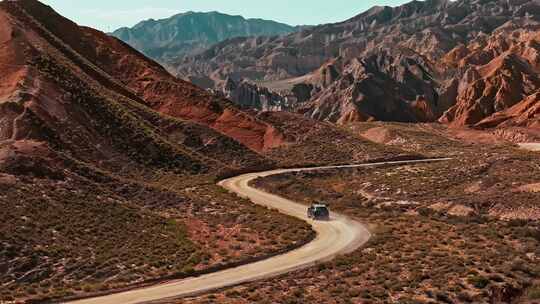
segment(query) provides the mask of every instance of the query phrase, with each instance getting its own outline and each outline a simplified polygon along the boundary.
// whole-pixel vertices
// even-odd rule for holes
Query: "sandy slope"
[[[96,298],[77,301],[71,303],[88,304],[152,303],[169,298],[181,297],[203,293],[212,290],[270,277],[302,268],[308,267],[318,262],[329,260],[339,254],[346,253],[354,250],[366,243],[370,237],[369,231],[360,223],[339,214],[333,213],[330,221],[313,221],[308,219],[306,215],[306,206],[251,187],[247,183],[259,177],[291,172],[338,168],[365,167],[387,164],[404,164],[434,161],[438,160],[421,160],[412,161],[357,165],[294,169],[289,169],[247,174],[225,180],[220,182],[221,186],[243,197],[249,198],[255,203],[279,210],[284,213],[301,219],[310,222],[317,233],[316,239],[308,244],[298,249],[282,255],[258,262],[198,277],[177,281]]]
[[[524,149],[532,151],[540,151],[540,143],[522,143],[518,145]]]

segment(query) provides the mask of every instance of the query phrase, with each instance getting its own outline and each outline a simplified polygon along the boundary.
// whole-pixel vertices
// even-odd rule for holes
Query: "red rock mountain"
[[[253,149],[259,151],[273,146],[272,138],[279,138],[279,133],[267,124],[239,111],[226,100],[219,99],[191,84],[173,77],[159,65],[150,60],[120,41],[93,29],[78,26],[36,1],[19,1],[5,4],[12,12],[19,14],[18,18],[25,19],[38,35],[45,37],[52,46],[61,49],[62,53],[101,84],[161,113],[203,124],[235,139]]]
[[[415,60],[399,55],[395,57],[386,51],[364,58],[345,61],[341,59],[335,60],[330,65],[326,65],[314,75],[313,79],[318,79],[320,91],[313,94],[311,101],[299,110],[308,116],[317,119],[345,123],[355,121],[380,120],[410,122],[429,121],[436,117],[437,105],[437,92],[434,88],[434,82],[429,72],[424,69],[420,63]],[[393,68],[396,66],[402,66],[399,70]]]
[[[504,119],[500,115],[489,123],[478,124],[493,115],[519,104],[539,89],[536,75],[539,70],[539,40],[540,3],[530,0],[491,0],[487,1],[465,0],[452,1],[430,0],[416,1],[397,7],[377,7],[341,23],[322,25],[282,37],[237,38],[220,43],[197,55],[185,58],[175,64],[178,75],[186,79],[191,79],[203,86],[221,88],[225,79],[248,79],[279,93],[285,98],[298,101],[296,109],[308,117],[343,123],[350,121],[377,120],[407,121],[411,122],[440,120],[454,125],[493,126]],[[243,91],[241,96],[250,96],[263,90],[254,87],[252,94]]]
[[[8,156],[5,166],[12,168],[26,164],[21,159],[36,157],[48,159],[55,155],[60,159],[68,158],[107,170],[116,170],[126,167],[165,168],[184,173],[195,173],[257,166],[269,162],[255,152],[273,145],[280,137],[279,132],[268,124],[238,110],[227,101],[215,97],[189,83],[174,78],[161,67],[119,41],[95,30],[78,26],[57,14],[50,8],[34,0],[0,2],[0,73],[2,77],[0,84],[0,139]],[[22,155],[13,151],[25,143],[34,142],[43,148],[21,150]],[[58,153],[46,152],[49,147]]]
[[[540,79],[537,75],[540,71],[540,26],[535,23],[525,23],[516,21],[508,23],[498,29],[490,36],[483,36],[473,41],[467,46],[458,46],[446,56],[445,61],[463,71],[457,93],[456,104],[443,115],[441,121],[457,125],[475,125],[479,127],[492,127],[503,124],[505,126],[513,125],[526,127],[537,126],[538,114],[534,109],[539,107],[534,101],[540,88]]]

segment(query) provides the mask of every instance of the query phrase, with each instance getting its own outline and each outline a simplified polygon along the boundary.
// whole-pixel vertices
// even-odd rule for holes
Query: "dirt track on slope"
[[[523,149],[529,150],[532,151],[540,151],[540,143],[523,143],[518,145]]]

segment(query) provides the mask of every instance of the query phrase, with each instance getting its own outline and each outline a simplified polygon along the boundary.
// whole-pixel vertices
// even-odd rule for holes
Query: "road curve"
[[[306,217],[306,206],[249,186],[249,182],[257,178],[291,172],[322,170],[327,169],[369,167],[393,164],[391,165],[409,164],[450,160],[448,159],[429,159],[425,160],[389,162],[369,164],[276,170],[264,172],[246,174],[221,181],[219,185],[240,196],[250,199],[257,204],[276,209],[283,213],[309,222],[317,234],[316,238],[311,242],[300,248],[281,255],[257,262],[197,277],[185,279],[100,297],[70,302],[80,304],[119,304],[156,303],[164,300],[195,295],[218,289],[271,277],[311,266],[319,262],[330,260],[337,255],[353,251],[367,242],[371,235],[367,228],[360,223],[337,213],[332,213],[331,221],[312,221]]]

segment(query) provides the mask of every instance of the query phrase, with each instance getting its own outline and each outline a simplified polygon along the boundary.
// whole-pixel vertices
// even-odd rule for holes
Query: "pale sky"
[[[152,18],[157,19],[167,18],[178,13],[189,11],[205,12],[210,11],[217,11],[234,15],[241,15],[247,18],[259,18],[268,19],[295,25],[312,25],[343,21],[360,13],[376,5],[385,5],[394,6],[409,2],[408,0],[179,0],[92,0],[88,1],[78,0],[41,0],[45,3],[53,7],[57,12],[82,25],[90,26],[108,32],[123,26],[132,26],[140,21]]]

